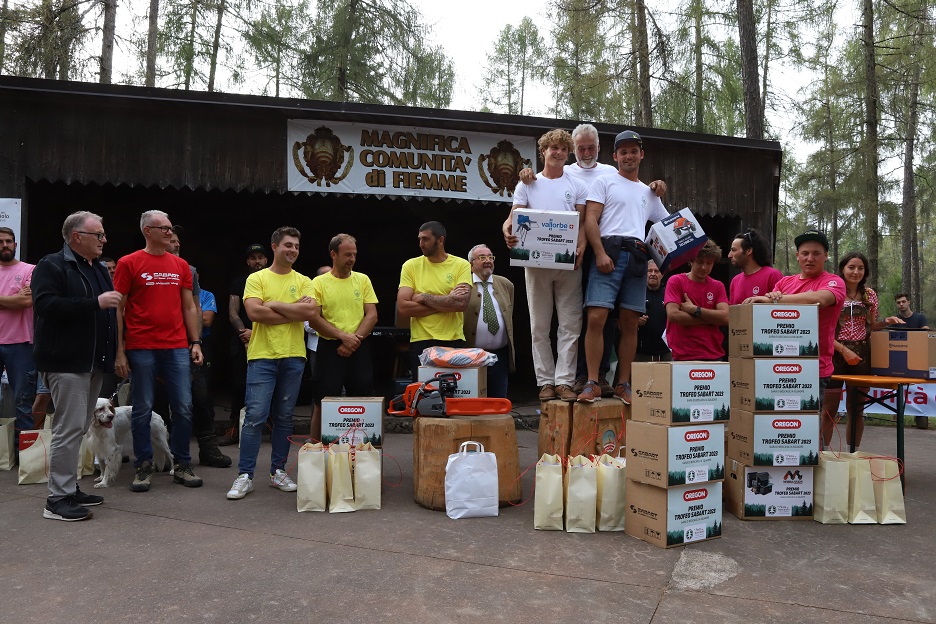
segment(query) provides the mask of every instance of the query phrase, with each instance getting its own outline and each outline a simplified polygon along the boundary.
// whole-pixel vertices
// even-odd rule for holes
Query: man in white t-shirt
[[[556,129],[548,132],[539,139],[538,146],[544,166],[536,180],[528,184],[521,182],[516,187],[512,209],[523,208],[546,211],[578,211],[579,218],[575,268],[571,270],[527,267],[524,272],[531,323],[534,367],[540,400],[558,399],[575,402],[576,395],[572,388],[575,376],[578,339],[582,321],[582,290],[580,264],[586,241],[581,228],[586,192],[584,184],[563,170],[573,143],[571,135],[566,130]],[[512,215],[508,215],[502,229],[508,246],[513,248],[519,241],[512,231]],[[558,318],[556,359],[549,338],[554,308]]]

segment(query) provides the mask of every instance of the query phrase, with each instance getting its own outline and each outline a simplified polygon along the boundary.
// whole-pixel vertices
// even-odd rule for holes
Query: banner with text
[[[20,259],[21,237],[22,200],[17,198],[0,198],[0,227],[7,227],[13,230],[15,239],[18,243],[15,255],[16,259]]]
[[[435,128],[423,128],[323,121],[289,120],[287,124],[287,154],[288,190],[300,191],[433,197],[506,202],[511,202],[521,168],[536,166],[536,140],[531,137],[477,133]]]
[[[936,417],[936,384],[908,385],[905,391],[905,416],[921,416]],[[886,414],[893,415],[893,412],[878,404],[872,404],[865,407],[864,412],[872,414]],[[875,398],[884,396],[893,391],[877,388],[871,388],[868,393]],[[838,412],[847,413],[847,392],[843,392]],[[896,395],[883,401],[896,409]]]

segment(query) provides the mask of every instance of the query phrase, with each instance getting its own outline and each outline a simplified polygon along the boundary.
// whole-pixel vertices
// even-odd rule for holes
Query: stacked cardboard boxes
[[[730,369],[726,362],[661,362],[657,363],[634,363],[632,370],[633,403],[632,418],[627,431],[627,483],[625,494],[628,513],[624,528],[628,534],[664,548],[720,537],[722,525],[722,483],[725,477],[725,424],[729,419]]]
[[[729,349],[731,376],[731,419],[727,434],[727,469],[725,492],[727,510],[742,519],[812,519],[813,466],[818,464],[820,435],[818,337],[818,306],[811,305],[747,304],[731,306],[729,320]]]

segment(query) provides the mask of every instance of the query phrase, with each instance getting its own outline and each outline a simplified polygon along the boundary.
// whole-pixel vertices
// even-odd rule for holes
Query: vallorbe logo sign
[[[365,407],[361,406],[343,405],[338,408],[338,414],[351,414],[356,415],[365,413]]]
[[[710,380],[715,378],[715,371],[712,369],[694,369],[689,371],[689,378],[692,380]]]
[[[709,431],[705,430],[697,430],[693,431],[687,431],[684,437],[685,441],[690,442],[698,442],[705,441],[709,439]]]
[[[800,318],[800,312],[797,310],[771,310],[771,317],[775,319],[788,320],[794,320]]]
[[[707,497],[708,493],[706,489],[687,490],[683,495],[684,501],[689,502],[701,500],[705,499]]]
[[[772,424],[773,428],[778,429],[799,429],[802,425],[801,421],[796,419],[779,419],[773,421]]]
[[[773,368],[774,374],[798,374],[802,372],[802,366],[798,364],[776,364]]]

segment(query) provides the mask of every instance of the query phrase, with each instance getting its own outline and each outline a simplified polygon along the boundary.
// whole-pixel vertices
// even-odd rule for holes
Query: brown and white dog
[[[123,456],[132,449],[131,423],[132,406],[114,407],[108,398],[98,398],[96,405],[93,421],[88,433],[90,437],[94,454],[102,464],[101,475],[96,480],[94,488],[108,487],[116,478],[121,466]],[[159,414],[153,411],[150,427],[153,456],[153,464],[158,472],[172,467],[172,454],[168,443],[169,436],[164,420]]]

